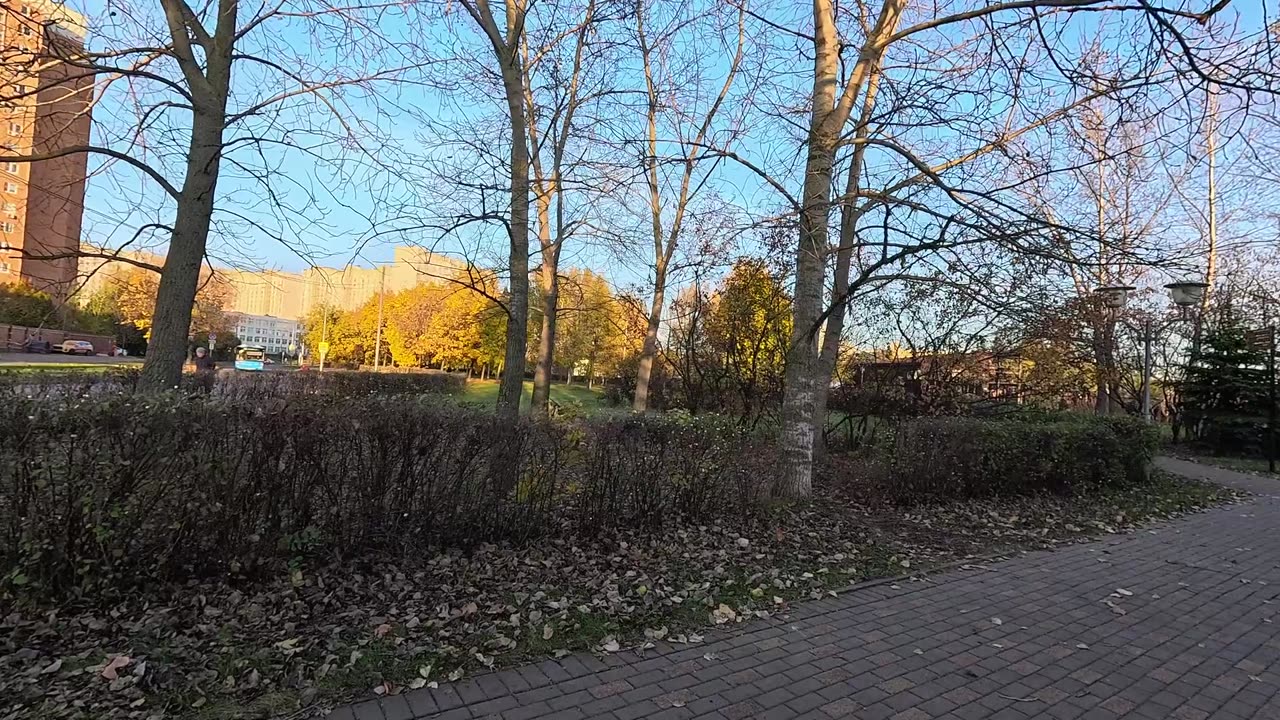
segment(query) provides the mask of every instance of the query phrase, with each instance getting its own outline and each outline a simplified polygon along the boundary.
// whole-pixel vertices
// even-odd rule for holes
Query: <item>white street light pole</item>
[[[1142,389],[1142,404],[1141,411],[1145,422],[1153,422],[1151,390],[1153,367],[1152,355],[1154,339],[1154,330],[1151,316],[1145,316],[1143,322],[1143,333],[1144,347]]]
[[[1169,291],[1170,299],[1178,309],[1178,315],[1157,324],[1149,313],[1143,316],[1140,330],[1143,346],[1141,414],[1145,421],[1153,422],[1151,391],[1153,371],[1153,346],[1157,334],[1175,322],[1185,319],[1189,308],[1199,305],[1202,301],[1207,283],[1193,281],[1182,281],[1168,284],[1164,286]],[[1095,290],[1103,299],[1107,307],[1119,313],[1127,303],[1129,293],[1133,291],[1134,286],[1102,286]]]

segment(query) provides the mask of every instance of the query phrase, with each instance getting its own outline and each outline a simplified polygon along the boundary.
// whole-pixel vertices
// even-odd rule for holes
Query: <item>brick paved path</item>
[[[708,642],[694,647],[666,647],[643,658],[629,652],[603,658],[579,655],[339,709],[329,716],[335,720],[590,718],[706,718],[710,719],[859,718],[1021,720],[1025,718],[1280,719],[1280,618],[1280,538],[1280,483],[1164,458],[1163,467],[1260,493],[1256,499],[1127,536],[1019,557],[981,569],[955,570],[918,582],[879,586],[804,605],[787,620],[753,622],[734,634],[708,635]]]

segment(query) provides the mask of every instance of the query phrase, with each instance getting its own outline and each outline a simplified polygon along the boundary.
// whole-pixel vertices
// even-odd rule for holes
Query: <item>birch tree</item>
[[[795,498],[809,494],[816,436],[815,421],[829,375],[818,345],[824,331],[837,341],[830,318],[856,283],[843,280],[843,266],[829,283],[829,220],[833,206],[852,205],[837,251],[867,244],[845,240],[864,231],[857,222],[871,208],[884,211],[886,228],[897,224],[902,240],[884,239],[878,258],[858,269],[865,282],[893,265],[921,255],[942,261],[946,245],[997,241],[1017,252],[1050,253],[1041,230],[1054,222],[1010,197],[1020,181],[1007,170],[1015,161],[1042,154],[1036,131],[1098,93],[1149,107],[1186,94],[1182,82],[1193,85],[1230,70],[1240,91],[1273,91],[1274,74],[1265,68],[1269,38],[1264,28],[1237,40],[1241,49],[1226,60],[1210,60],[1202,47],[1211,44],[1204,29],[1228,3],[1207,4],[1198,10],[1149,6],[1117,7],[1093,0],[1034,0],[976,5],[959,2],[921,9],[890,0],[845,11],[824,0],[813,3],[812,71],[795,251],[794,323],[787,367],[781,442],[785,471],[776,488],[778,495]],[[1076,40],[1084,26],[1101,15],[1142,39],[1103,75],[1086,62],[1089,48]],[[838,154],[847,147],[853,150],[845,196],[832,197]],[[883,167],[901,174],[871,191],[860,177],[871,167],[883,177]],[[965,115],[958,117],[954,106],[940,117],[931,112],[961,94],[982,101],[981,106],[961,102]],[[850,121],[857,106],[860,116],[888,129],[881,137]],[[913,99],[881,108],[877,95],[897,86],[896,98]],[[964,83],[935,83],[961,66]],[[920,133],[932,127],[945,127],[953,138]],[[1063,170],[1047,155],[1042,174]],[[855,48],[857,54],[844,62],[841,50]],[[933,225],[933,239],[921,231]],[[864,202],[851,205],[850,193]],[[985,122],[1002,115],[1004,122]]]

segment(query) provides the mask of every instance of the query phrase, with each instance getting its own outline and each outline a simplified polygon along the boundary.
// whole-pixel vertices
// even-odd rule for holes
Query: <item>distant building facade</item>
[[[74,287],[74,294],[77,300],[83,303],[96,294],[123,281],[123,277],[126,273],[138,271],[146,266],[161,267],[165,260],[165,256],[143,251],[122,251],[117,253],[86,246],[81,251],[104,254],[112,254],[123,259],[81,256],[77,261],[77,269]]]
[[[343,268],[314,267],[301,272],[218,270],[219,274],[229,283],[234,294],[229,311],[294,319],[302,319],[320,307],[332,307],[345,311],[356,309],[377,295],[380,290],[393,294],[452,275],[463,267],[461,263],[418,247],[401,246],[394,248],[393,262],[376,267],[347,266]]]
[[[393,262],[376,267],[311,268],[299,273],[270,270],[255,271],[218,268],[213,271],[217,280],[226,283],[230,290],[227,312],[245,315],[300,321],[317,308],[328,306],[347,311],[360,307],[384,288],[387,294],[394,294],[427,282],[437,282],[456,273],[464,267],[462,263],[417,247],[401,246],[394,248]],[[110,286],[126,273],[137,269],[137,262],[158,267],[164,264],[164,256],[141,251],[127,252],[117,253],[123,260],[82,257],[79,261],[78,296],[86,300],[102,289]]]
[[[235,334],[242,344],[262,345],[268,354],[279,355],[296,355],[301,347],[302,327],[300,321],[264,315],[239,314],[235,318]]]
[[[231,311],[250,315],[297,319],[305,317],[307,311],[304,297],[306,282],[302,274],[270,270],[264,271],[220,270],[219,274],[232,289]]]
[[[63,53],[83,50],[86,29],[83,16],[49,0],[0,0],[0,114],[4,115],[0,133],[0,154],[12,156],[42,155],[89,142],[93,93],[93,74],[52,60],[55,49]],[[0,162],[0,282],[23,281],[62,300],[74,293],[84,204],[87,154],[78,153],[36,162]]]

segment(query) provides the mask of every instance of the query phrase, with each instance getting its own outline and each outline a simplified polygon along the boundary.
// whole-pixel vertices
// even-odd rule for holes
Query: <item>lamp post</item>
[[[1143,358],[1141,412],[1147,423],[1152,421],[1151,387],[1153,368],[1153,345],[1158,334],[1164,331],[1174,323],[1186,319],[1189,309],[1201,305],[1208,284],[1196,281],[1181,281],[1164,285],[1169,292],[1170,299],[1178,310],[1177,315],[1158,322],[1148,313],[1143,314],[1140,326],[1135,326],[1121,319],[1129,327],[1139,332],[1143,343]],[[1131,286],[1112,285],[1097,288],[1095,292],[1102,298],[1105,305],[1118,314],[1126,305],[1130,294],[1135,288]]]

